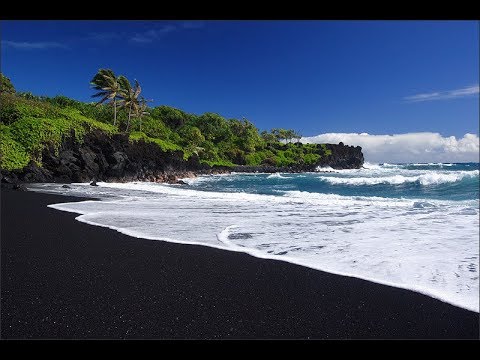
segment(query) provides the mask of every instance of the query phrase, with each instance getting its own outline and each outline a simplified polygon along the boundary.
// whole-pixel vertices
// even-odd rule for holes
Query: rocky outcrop
[[[317,164],[309,165],[297,165],[285,167],[277,167],[269,165],[261,166],[212,167],[200,163],[198,156],[192,156],[185,162],[182,151],[162,151],[160,147],[155,144],[142,141],[130,142],[126,134],[118,134],[110,136],[100,131],[94,131],[85,136],[83,143],[74,142],[74,134],[64,141],[58,150],[48,146],[42,152],[42,168],[32,162],[21,171],[13,172],[2,171],[2,184],[14,184],[25,182],[54,182],[61,183],[109,181],[113,182],[142,181],[181,183],[178,178],[193,177],[200,174],[213,174],[233,172],[296,172],[315,171],[318,166],[329,166],[335,169],[358,168],[363,165],[363,155],[360,147],[347,146],[343,144],[327,144],[326,148],[331,151],[331,155],[323,156]],[[319,145],[319,153],[323,153],[323,148]]]
[[[338,144],[326,144],[326,149],[331,151],[331,155],[323,157],[320,160],[315,166],[326,167],[328,166],[334,169],[357,169],[362,167],[364,162],[364,158],[361,146],[353,146],[345,145],[341,142]]]
[[[340,143],[338,144],[325,144],[325,149],[332,153],[329,155],[324,155],[324,149],[322,145],[318,145],[318,153],[322,155],[320,159],[317,163],[308,165],[304,164],[298,164],[282,167],[278,167],[271,165],[250,166],[246,165],[240,165],[233,168],[232,171],[249,173],[253,172],[270,173],[282,172],[283,173],[294,173],[319,171],[319,168],[326,167],[330,167],[334,169],[354,169],[361,168],[364,162],[364,158],[361,146],[351,146]]]
[[[57,151],[51,147],[46,147],[42,153],[42,166],[40,167],[31,161],[22,171],[10,172],[2,170],[2,183],[33,182],[55,182],[59,183],[105,181],[154,181],[175,183],[178,177],[184,177],[195,176],[196,171],[208,173],[215,170],[199,163],[198,157],[192,157],[187,161],[183,161],[183,155],[182,151],[164,152],[155,144],[142,141],[136,142],[130,142],[127,135],[121,134],[110,136],[100,131],[94,131],[86,136],[81,144],[74,141],[73,135],[64,141]]]

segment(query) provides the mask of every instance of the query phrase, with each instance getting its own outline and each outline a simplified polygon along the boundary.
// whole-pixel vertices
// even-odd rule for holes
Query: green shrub
[[[247,166],[248,165],[253,166],[257,166],[265,164],[277,163],[275,162],[277,161],[273,160],[275,157],[274,152],[267,150],[263,151],[260,151],[249,154],[245,156]],[[266,159],[271,159],[269,160]]]
[[[146,134],[148,137],[165,139],[169,139],[172,135],[172,131],[164,124],[162,120],[153,118],[149,116],[144,116],[141,120],[142,132]],[[140,121],[137,119],[133,119],[131,124],[132,129],[139,129],[140,125]]]
[[[313,164],[315,164],[321,158],[320,155],[316,154],[311,154],[311,153],[309,154],[305,154],[304,157],[304,163],[308,165]]]
[[[326,144],[322,144],[320,145],[324,153],[324,156],[330,156],[332,153],[330,149],[327,149]]]
[[[21,115],[16,106],[16,99],[14,95],[8,94],[0,94],[0,122],[7,125],[12,123],[18,120],[21,116]]]
[[[10,132],[10,129],[6,126],[0,124],[0,168],[11,171],[12,170],[21,169],[25,167],[28,163],[30,161],[30,157],[21,144],[12,139]]]
[[[295,163],[296,161],[290,157],[286,156],[286,151],[278,151],[275,158],[276,164],[276,166],[288,166]]]
[[[168,141],[162,140],[161,139],[148,137],[145,133],[136,131],[138,132],[132,132],[129,136],[129,140],[133,142],[142,140],[146,142],[149,142],[154,143],[160,147],[162,151],[166,152],[171,151],[183,150],[181,147],[175,144]]]
[[[3,93],[15,93],[15,89],[9,78],[0,73],[0,92]]]

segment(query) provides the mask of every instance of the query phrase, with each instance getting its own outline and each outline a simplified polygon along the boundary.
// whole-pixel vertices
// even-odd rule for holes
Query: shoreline
[[[209,248],[200,245],[188,246],[173,243],[134,238],[106,228],[90,225],[77,221],[74,214],[49,208],[48,204],[88,200],[84,198],[33,192],[2,191],[2,338],[300,338],[478,338],[478,314],[412,291],[386,286],[355,278],[331,274],[282,261],[268,261],[242,253]]]
[[[358,275],[346,272],[332,271],[326,270],[320,267],[306,264],[295,258],[280,256],[270,255],[251,249],[243,247],[230,243],[230,247],[203,243],[195,243],[168,238],[139,236],[135,234],[118,227],[101,224],[90,220],[86,220],[82,218],[83,214],[57,207],[56,205],[61,205],[62,203],[48,205],[48,207],[59,211],[75,214],[75,220],[92,226],[101,227],[117,232],[121,234],[141,240],[156,241],[166,242],[175,244],[188,245],[207,247],[219,250],[246,254],[253,257],[264,260],[272,260],[279,261],[334,275],[353,278],[391,287],[410,291],[427,296],[431,298],[456,307],[465,310],[475,313],[480,315],[479,311],[475,309],[463,306],[437,294],[431,294],[429,291],[419,287],[398,284],[373,278]],[[84,198],[78,195],[79,201],[102,201],[102,198]],[[70,195],[61,195],[65,197]],[[43,193],[40,190],[38,192]]]
[[[184,179],[194,179],[203,176],[234,175],[237,174],[250,174],[254,175],[261,174],[287,174],[324,173],[336,173],[345,169],[338,169],[330,168],[327,170],[317,170],[317,168],[302,169],[287,167],[270,167],[258,166],[258,167],[238,165],[232,168],[222,167],[218,167],[194,171],[193,170],[183,171],[170,171],[155,177],[138,178],[132,177],[118,178],[114,177],[100,180],[93,178],[85,183],[95,182],[118,183],[140,182],[151,183],[172,184],[185,185]],[[72,180],[54,181],[27,181],[19,177],[17,172],[10,172],[0,169],[0,178],[1,182],[0,187],[4,189],[15,190],[19,188],[26,190],[23,186],[33,184],[40,184],[47,183],[68,185],[77,182]],[[357,169],[364,169],[363,165]]]

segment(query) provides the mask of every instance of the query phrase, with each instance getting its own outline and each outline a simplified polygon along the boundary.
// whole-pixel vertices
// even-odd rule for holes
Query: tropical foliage
[[[30,93],[15,93],[4,91],[0,94],[0,168],[9,170],[22,168],[31,160],[41,165],[41,149],[46,146],[58,147],[63,139],[74,134],[76,139],[81,142],[86,133],[95,129],[111,134],[118,132],[128,133],[131,142],[142,141],[154,143],[164,151],[183,151],[185,160],[195,154],[203,162],[212,166],[257,165],[287,166],[297,164],[315,164],[321,157],[329,156],[328,148],[311,144],[302,144],[297,141],[301,136],[293,130],[285,129],[275,129],[260,132],[253,123],[246,119],[227,119],[216,113],[192,114],[164,105],[149,108],[147,99],[140,95],[142,90],[139,82],[135,79],[133,85],[122,75],[117,77],[111,69],[100,69],[91,82],[98,102],[86,103],[62,96],[48,97],[34,95]]]

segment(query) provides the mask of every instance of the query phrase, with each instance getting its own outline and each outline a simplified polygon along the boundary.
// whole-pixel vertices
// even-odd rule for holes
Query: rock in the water
[[[185,181],[181,180],[177,180],[176,183],[176,184],[187,185],[188,185]]]
[[[94,180],[89,184],[92,186],[98,186],[97,182]]]
[[[62,188],[69,188],[67,189],[72,188],[70,186],[65,184],[65,185],[62,186]]]

